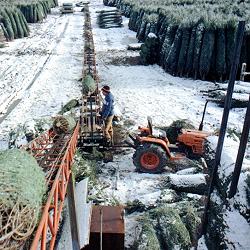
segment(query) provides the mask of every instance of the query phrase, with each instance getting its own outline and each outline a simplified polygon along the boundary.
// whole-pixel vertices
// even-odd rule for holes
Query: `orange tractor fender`
[[[141,143],[145,142],[154,144],[159,145],[163,148],[170,160],[174,158],[175,157],[172,157],[171,153],[168,146],[169,144],[169,142],[167,138],[162,139],[153,137],[141,137],[137,136],[136,139]]]

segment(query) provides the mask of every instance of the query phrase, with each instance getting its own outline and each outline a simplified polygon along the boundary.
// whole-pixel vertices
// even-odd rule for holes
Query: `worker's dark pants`
[[[113,138],[113,131],[112,122],[114,115],[110,116],[109,115],[105,121],[105,125],[104,132],[105,138],[108,140],[106,141],[111,141]]]

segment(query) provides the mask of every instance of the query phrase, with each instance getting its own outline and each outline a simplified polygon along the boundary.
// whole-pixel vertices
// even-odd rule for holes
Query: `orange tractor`
[[[194,156],[201,156],[204,152],[204,142],[206,138],[210,135],[210,133],[202,131],[203,125],[203,121],[206,108],[207,102],[206,102],[201,123],[199,129],[200,130],[182,129],[177,138],[177,145],[170,144],[165,131],[159,131],[158,136],[153,133],[152,121],[150,117],[148,117],[148,127],[139,127],[140,133],[135,136],[129,135],[133,142],[129,145],[135,149],[133,157],[133,162],[137,170],[141,172],[150,173],[159,173],[166,166],[168,161],[179,160],[184,158],[185,154],[181,153],[177,154],[170,153],[175,151],[180,152],[190,153]]]

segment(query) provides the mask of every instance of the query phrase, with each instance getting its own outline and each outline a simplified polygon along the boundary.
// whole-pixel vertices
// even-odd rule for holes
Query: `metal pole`
[[[231,184],[228,198],[232,198],[236,193],[237,188],[240,174],[244,157],[245,152],[247,143],[248,143],[248,139],[250,123],[250,94],[249,96],[249,100],[245,118],[243,128],[241,137],[240,142],[239,148],[236,161]]]
[[[100,211],[100,250],[102,250],[103,242],[103,234],[102,236],[103,232],[103,209],[101,206]]]
[[[78,229],[77,219],[76,215],[75,198],[75,193],[73,179],[72,173],[71,172],[68,184],[68,203],[70,220],[70,224],[72,241],[72,249],[75,250],[80,250],[79,238]]]
[[[226,131],[228,119],[230,109],[232,100],[232,96],[237,72],[240,56],[243,39],[245,28],[245,21],[240,21],[238,26],[236,38],[235,42],[234,55],[234,60],[232,64],[230,73],[228,86],[226,98],[225,99],[223,115],[221,123],[221,127],[217,145],[215,157],[215,162],[214,164],[208,191],[208,201],[206,205],[204,214],[203,223],[202,234],[206,233],[207,225],[207,220],[208,212],[210,205],[210,199],[215,183],[215,178],[217,174],[219,164],[220,164],[222,150],[224,142]]]

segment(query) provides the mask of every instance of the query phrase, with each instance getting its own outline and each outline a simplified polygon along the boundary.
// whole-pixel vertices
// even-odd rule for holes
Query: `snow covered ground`
[[[82,74],[83,46],[83,15],[78,8],[74,14],[61,15],[56,7],[43,23],[31,24],[31,35],[27,38],[21,39],[8,43],[8,47],[0,49],[0,150],[8,146],[9,133],[19,125],[27,126],[42,118],[49,118],[57,113],[61,109],[61,105],[72,99],[80,97],[80,79]],[[124,119],[134,121],[134,125],[130,130],[135,130],[138,125],[145,125],[147,116],[151,116],[155,126],[166,126],[178,119],[190,119],[195,127],[199,125],[206,99],[200,91],[213,87],[214,83],[174,77],[166,73],[158,66],[129,65],[123,58],[131,58],[138,59],[138,52],[128,51],[127,46],[136,42],[135,32],[128,30],[128,18],[123,18],[124,28],[100,29],[96,23],[97,11],[109,7],[104,7],[101,0],[93,0],[90,4],[93,31],[97,57],[97,66],[101,85],[109,84]],[[114,162],[102,166],[100,181],[108,184],[105,190],[106,194],[117,199],[121,204],[138,199],[149,207],[162,197],[160,186],[169,173],[153,175],[136,173],[132,161],[132,151],[128,151],[124,156],[116,155]],[[237,249],[249,249],[249,237],[244,237],[250,230],[250,226],[246,221],[233,207],[235,203],[243,203],[245,196],[239,195],[232,201],[231,210],[224,215],[228,225],[228,238],[235,243]],[[209,102],[205,118],[204,130],[213,132],[219,130],[223,109]],[[239,144],[239,139],[228,139],[223,152],[222,162],[223,168],[227,171],[232,171]],[[233,130],[241,131],[243,124],[246,109],[232,109],[230,113],[228,126]],[[136,230],[136,215],[129,215],[126,219],[126,247],[132,244],[134,231]],[[236,87],[250,92],[250,83],[239,83]],[[245,173],[249,172],[250,164],[246,158],[243,166]],[[244,180],[239,182],[239,190],[244,193]],[[117,171],[119,168],[119,176],[110,174],[111,170]],[[198,249],[205,249],[201,242]],[[247,158],[250,154],[248,149]],[[241,226],[237,225],[242,221]]]
[[[78,81],[81,77],[83,54],[83,14],[79,10],[72,15],[61,15],[59,9],[55,9],[42,23],[30,24],[31,30],[31,35],[27,38],[15,40],[9,43],[7,47],[0,50],[0,115],[0,148],[7,148],[8,134],[20,124],[26,126],[36,119],[47,118],[56,114],[66,102],[74,98],[79,98],[81,85]]]

